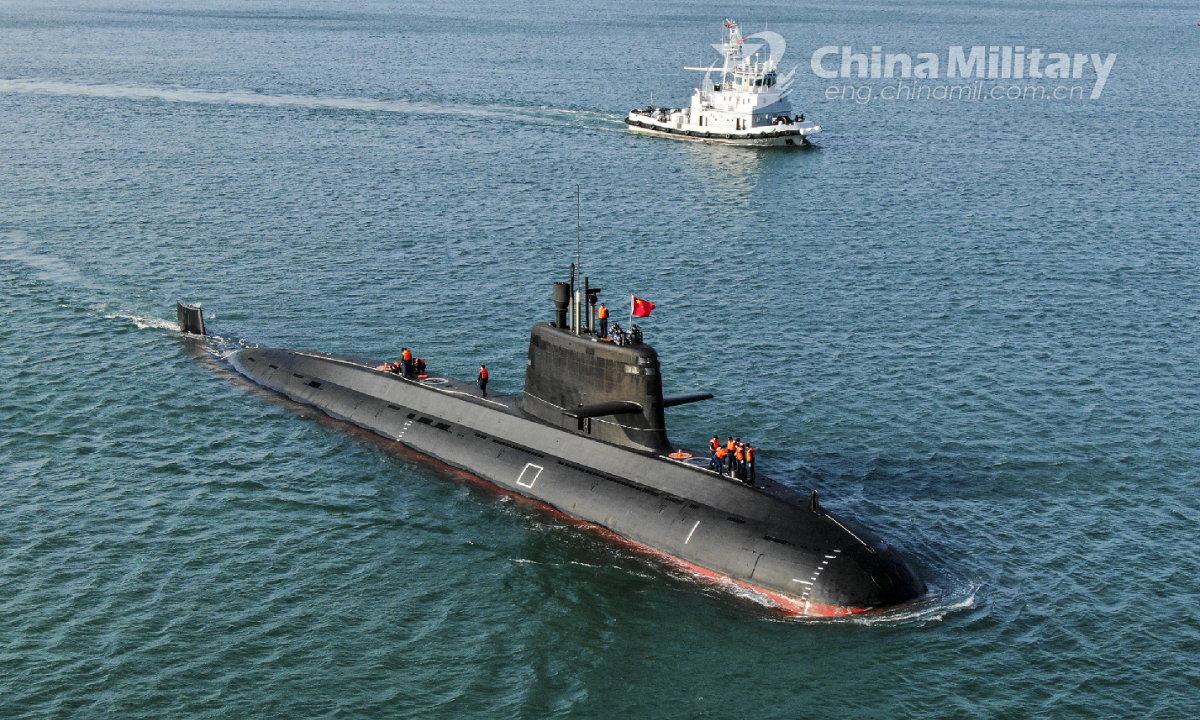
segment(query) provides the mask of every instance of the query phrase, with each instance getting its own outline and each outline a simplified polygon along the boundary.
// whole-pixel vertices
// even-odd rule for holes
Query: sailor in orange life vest
[[[402,349],[402,358],[403,376],[406,378],[412,378],[413,362],[413,356],[411,351],[406,347]]]
[[[756,485],[755,459],[756,449],[751,445],[747,444],[745,452],[746,462],[746,472],[744,480],[745,484],[752,487]]]
[[[597,312],[599,323],[600,337],[607,337],[608,333],[608,326],[609,312],[603,302],[601,304]]]
[[[486,388],[489,376],[488,371],[485,365],[482,365],[478,374],[478,382],[481,392],[481,397],[486,398]]]
[[[709,444],[711,455],[711,468],[717,471],[723,476],[725,475],[725,470],[723,458],[724,456],[723,449],[717,436],[714,435]]]

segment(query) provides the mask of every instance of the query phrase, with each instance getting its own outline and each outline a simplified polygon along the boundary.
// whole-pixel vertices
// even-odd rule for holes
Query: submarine
[[[261,347],[239,349],[224,357],[233,369],[251,381],[402,446],[589,525],[616,535],[617,539],[705,577],[742,587],[782,614],[831,617],[883,611],[923,597],[928,589],[915,570],[896,550],[866,528],[823,507],[815,490],[809,496],[759,473],[751,486],[710,468],[710,456],[675,450],[667,435],[665,409],[711,398],[711,393],[663,394],[660,357],[635,328],[612,339],[597,332],[596,307],[599,290],[577,276],[573,265],[570,282],[553,283],[554,321],[534,323],[530,334],[523,396],[483,392],[473,383],[438,374],[400,374],[392,363],[344,355]],[[197,307],[180,306],[180,329],[204,332]]]

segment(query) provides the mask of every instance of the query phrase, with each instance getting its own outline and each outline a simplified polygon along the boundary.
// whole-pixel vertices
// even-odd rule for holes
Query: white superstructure
[[[743,38],[738,22],[726,19],[721,44],[712,45],[724,58],[724,65],[718,69],[715,62],[707,68],[684,68],[706,72],[702,84],[694,91],[689,108],[648,107],[631,111],[624,120],[632,130],[664,136],[726,144],[756,146],[809,144],[805,136],[820,131],[820,126],[804,120],[803,114],[795,117],[788,96],[795,69],[781,78],[776,70],[786,48],[785,40],[777,33],[765,31]],[[757,39],[765,41],[768,47],[765,59],[761,51],[764,45],[748,42]]]

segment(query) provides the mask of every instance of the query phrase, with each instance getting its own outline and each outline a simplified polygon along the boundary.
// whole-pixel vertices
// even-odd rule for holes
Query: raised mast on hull
[[[620,344],[598,334],[590,320],[585,330],[564,321],[569,298],[579,297],[567,282],[554,283],[555,322],[534,324],[530,338],[522,410],[556,427],[595,439],[641,451],[663,454],[672,451],[665,425],[664,408],[712,398],[712,393],[697,392],[664,397],[658,354],[653,347],[643,342],[641,331],[628,333]],[[589,316],[601,289],[587,287],[585,292]],[[577,278],[577,269],[572,265],[572,279]]]

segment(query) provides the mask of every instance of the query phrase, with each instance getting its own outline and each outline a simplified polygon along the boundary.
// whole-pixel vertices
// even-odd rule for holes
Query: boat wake
[[[135,325],[137,329],[143,329],[178,330],[178,325],[176,322],[154,317],[147,317],[130,314],[121,313],[103,314],[104,319],[117,320],[123,320],[131,322]]]
[[[8,262],[29,269],[27,276],[56,289],[55,303],[61,308],[78,311],[94,317],[130,324],[138,330],[179,332],[178,320],[159,317],[130,308],[130,303],[122,300],[102,297],[114,293],[114,289],[94,281],[73,264],[59,256],[38,251],[39,243],[31,243],[26,233],[16,231],[0,234],[0,263]],[[211,354],[218,356],[250,345],[246,340],[211,335],[205,338]],[[74,292],[60,292],[72,288]]]
[[[492,105],[460,105],[414,101],[328,96],[310,96],[290,94],[267,94],[250,91],[217,91],[189,88],[170,88],[125,84],[90,84],[34,79],[0,79],[0,92],[182,103],[249,106],[272,108],[328,109],[358,112],[374,112],[416,115],[501,118],[546,124],[559,124],[565,121],[591,125],[623,127],[620,116],[597,112],[547,108],[527,108]]]
[[[0,234],[0,261],[7,261],[23,265],[31,270],[34,278],[52,285],[73,285],[90,289],[107,289],[86,279],[74,265],[53,254],[35,251],[39,244],[31,242],[28,235],[21,231],[12,231]]]

